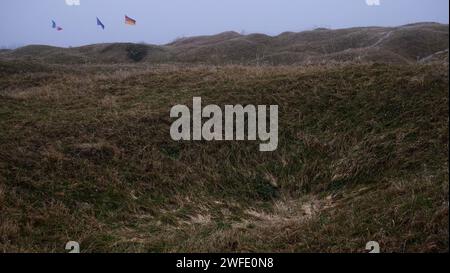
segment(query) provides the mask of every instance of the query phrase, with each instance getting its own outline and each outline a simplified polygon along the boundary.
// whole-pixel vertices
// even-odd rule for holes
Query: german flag
[[[126,15],[125,16],[125,24],[132,25],[136,25],[136,20],[135,20],[131,18]]]

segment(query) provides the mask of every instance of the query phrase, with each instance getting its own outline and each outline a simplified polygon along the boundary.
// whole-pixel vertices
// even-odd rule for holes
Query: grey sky
[[[1,0],[0,5],[0,17],[3,21],[0,25],[0,46],[14,47],[29,44],[45,44],[63,46],[75,46],[87,44],[107,42],[144,42],[156,44],[164,44],[178,37],[211,34],[232,30],[239,32],[243,30],[248,33],[258,32],[272,35],[287,31],[299,31],[319,27],[340,28],[356,26],[393,26],[422,21],[433,21],[449,24],[449,0],[381,0],[381,6],[368,6],[365,0],[80,0],[81,6],[68,6],[64,0]],[[125,14],[137,20],[137,25],[133,27],[123,24]],[[58,32],[50,27],[52,18],[65,30]],[[107,27],[104,31],[96,26],[97,15]]]

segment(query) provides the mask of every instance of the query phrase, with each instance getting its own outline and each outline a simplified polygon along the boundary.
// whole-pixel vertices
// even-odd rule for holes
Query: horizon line
[[[10,46],[4,45],[0,45],[0,50],[13,50],[24,47],[29,46],[45,46],[59,48],[75,48],[93,45],[110,44],[143,44],[153,46],[168,46],[169,44],[181,39],[186,39],[199,37],[203,37],[214,36],[226,33],[235,33],[242,36],[247,36],[251,35],[260,34],[268,36],[273,38],[281,35],[285,33],[299,33],[318,30],[320,29],[333,30],[340,30],[356,28],[395,28],[413,25],[428,24],[436,24],[445,25],[449,26],[449,22],[444,23],[435,21],[420,21],[416,22],[412,22],[400,25],[379,26],[375,25],[369,26],[358,26],[344,27],[332,28],[324,26],[315,26],[311,28],[306,28],[300,31],[293,31],[287,30],[273,35],[261,32],[254,32],[246,33],[245,30],[240,32],[233,30],[224,31],[213,34],[202,34],[190,36],[180,36],[173,39],[169,42],[161,44],[147,42],[145,41],[122,41],[110,42],[90,43],[75,45],[61,46],[49,44],[45,44],[33,43],[17,45]]]

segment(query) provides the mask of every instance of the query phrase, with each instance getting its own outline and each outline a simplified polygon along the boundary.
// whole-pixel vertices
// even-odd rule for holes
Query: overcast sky
[[[30,44],[44,44],[62,46],[74,46],[106,42],[144,42],[156,44],[168,43],[178,37],[211,34],[232,30],[239,32],[253,33],[255,32],[273,35],[286,31],[301,31],[318,27],[341,28],[356,26],[395,26],[414,22],[429,21],[439,22],[449,24],[449,0],[380,0],[380,6],[369,6],[365,0],[80,0],[80,6],[68,6],[65,0],[0,0],[0,47],[15,47]],[[123,23],[125,14],[137,20],[137,26],[128,26]],[[59,32],[51,28],[51,19],[64,29]],[[96,24],[97,15],[107,27],[103,31]]]

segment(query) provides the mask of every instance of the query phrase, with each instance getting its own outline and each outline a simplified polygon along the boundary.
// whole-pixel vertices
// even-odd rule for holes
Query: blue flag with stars
[[[105,27],[103,23],[102,23],[98,17],[97,18],[97,25],[101,27],[103,29],[105,29]]]

